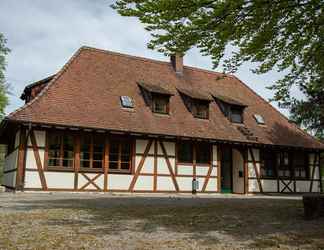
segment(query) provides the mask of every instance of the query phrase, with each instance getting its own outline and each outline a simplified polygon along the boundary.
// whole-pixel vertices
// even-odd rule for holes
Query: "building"
[[[293,124],[235,76],[184,66],[182,57],[178,55],[171,56],[171,63],[136,57],[87,47],[82,47],[57,74],[27,86],[21,97],[27,104],[9,115],[1,124],[1,143],[8,144],[8,153],[5,160],[4,185],[7,189],[24,190],[76,191],[161,192],[190,192],[194,191],[206,193],[223,192],[240,193],[292,193],[319,192],[321,187],[320,176],[320,154],[324,149],[324,145]]]

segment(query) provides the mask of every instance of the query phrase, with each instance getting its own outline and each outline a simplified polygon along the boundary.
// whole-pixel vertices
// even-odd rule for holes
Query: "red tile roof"
[[[176,74],[171,63],[137,57],[86,47],[82,47],[47,85],[37,97],[7,117],[9,121],[18,121],[112,130],[186,137],[243,142],[251,142],[237,129],[238,125],[232,124],[223,114],[215,101],[211,101],[209,120],[197,119],[187,110],[177,89],[187,89],[193,92],[225,97],[248,106],[244,109],[244,124],[258,139],[257,143],[275,145],[294,146],[308,148],[324,148],[321,143],[291,123],[268,103],[238,79],[234,76],[214,72],[191,67],[184,66],[183,75]],[[174,94],[170,99],[170,115],[164,115],[154,114],[146,105],[138,85],[139,82],[154,84],[156,88],[167,90]],[[129,96],[133,98],[135,105],[133,113],[121,108],[120,96]],[[259,114],[264,117],[266,126],[259,126],[252,115]]]

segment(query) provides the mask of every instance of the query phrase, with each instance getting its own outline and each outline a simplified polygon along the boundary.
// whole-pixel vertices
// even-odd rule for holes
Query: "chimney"
[[[170,60],[171,58],[171,63],[176,73],[182,75],[183,73],[183,58],[182,54],[178,53],[174,53],[176,54],[171,55]]]

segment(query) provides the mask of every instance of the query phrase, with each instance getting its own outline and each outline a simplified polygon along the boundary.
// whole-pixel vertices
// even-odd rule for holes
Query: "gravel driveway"
[[[153,195],[149,196],[133,195],[83,193],[0,193],[0,249],[173,249],[259,249],[263,248],[274,249],[324,249],[324,219],[309,221],[303,220],[303,209],[300,197],[243,196],[227,195],[208,195],[202,196],[178,195],[174,196],[162,195]]]

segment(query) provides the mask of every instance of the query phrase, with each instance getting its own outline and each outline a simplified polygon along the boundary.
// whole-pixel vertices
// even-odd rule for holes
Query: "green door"
[[[224,193],[232,193],[232,149],[229,147],[222,147],[221,154],[221,192]]]

